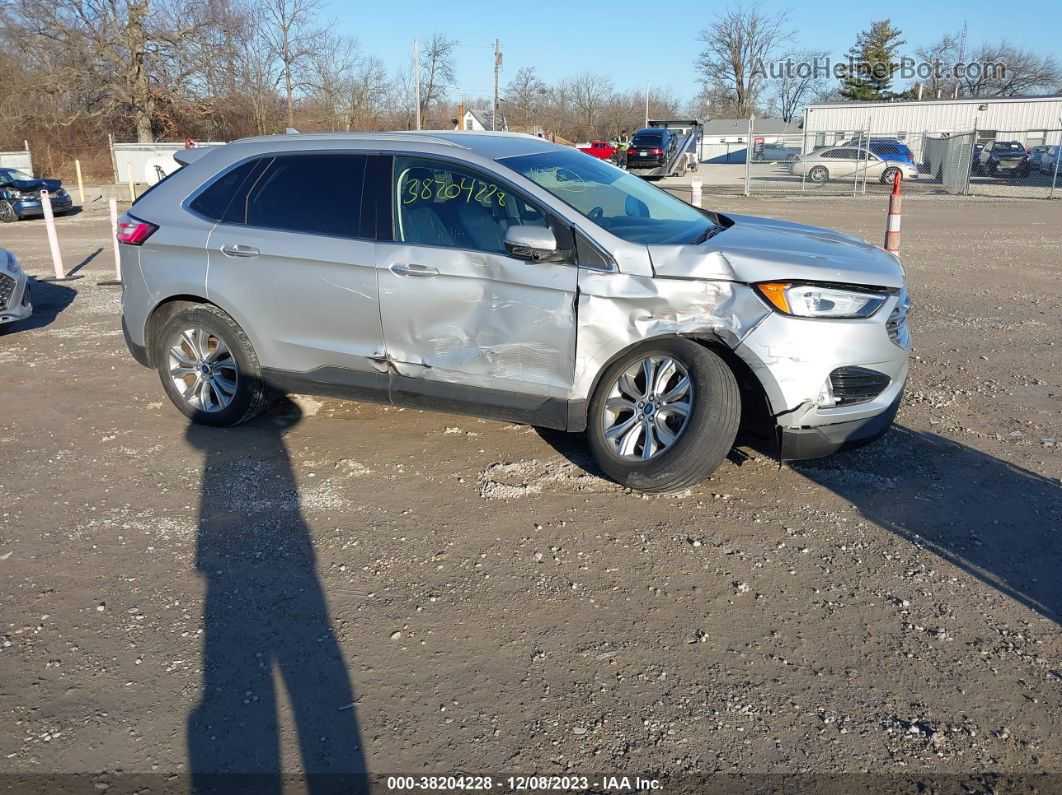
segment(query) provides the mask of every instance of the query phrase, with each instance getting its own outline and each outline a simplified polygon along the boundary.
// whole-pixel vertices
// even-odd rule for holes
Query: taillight
[[[129,215],[124,215],[118,222],[117,240],[121,243],[140,246],[159,228],[155,225],[141,220]]]
[[[663,154],[663,150],[659,148],[656,148],[652,150],[653,154],[659,155]]]

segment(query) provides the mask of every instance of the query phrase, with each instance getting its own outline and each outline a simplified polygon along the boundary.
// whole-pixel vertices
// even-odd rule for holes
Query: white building
[[[852,102],[806,105],[803,126],[808,138],[808,148],[828,147],[857,136],[852,133],[867,132],[874,137],[895,137],[905,140],[918,155],[925,137],[936,138],[977,131],[979,140],[1016,140],[1027,146],[1058,143],[1062,130],[1062,96],[1023,98],[973,98],[888,102]]]
[[[744,163],[749,146],[749,120],[718,118],[703,122],[699,156],[699,161],[713,164],[730,163]],[[785,122],[778,118],[755,118],[752,138],[754,145],[781,146],[795,138],[799,141],[801,130],[799,124]]]

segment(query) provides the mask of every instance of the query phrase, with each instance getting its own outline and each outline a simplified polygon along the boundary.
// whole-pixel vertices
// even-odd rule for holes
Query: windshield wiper
[[[716,234],[727,227],[720,225],[716,225],[710,227],[694,240],[692,244],[697,245],[704,243]]]

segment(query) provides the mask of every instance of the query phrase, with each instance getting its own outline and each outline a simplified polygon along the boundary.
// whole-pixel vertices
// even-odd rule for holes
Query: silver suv
[[[815,457],[876,438],[888,428],[897,409],[909,365],[904,271],[896,257],[857,239],[825,229],[696,209],[650,184],[576,150],[518,134],[444,132],[268,136],[178,154],[183,167],[138,200],[121,222],[124,332],[134,358],[159,372],[164,389],[178,408],[195,422],[221,426],[244,422],[259,413],[270,390],[337,396],[482,416],[587,434],[591,450],[605,474],[633,488],[657,492],[687,488],[711,474],[731,448],[741,424],[762,432],[783,459]]]

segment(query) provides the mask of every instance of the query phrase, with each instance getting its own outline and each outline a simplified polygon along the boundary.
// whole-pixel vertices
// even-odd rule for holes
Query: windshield
[[[993,147],[994,150],[999,151],[1024,151],[1024,147],[1018,142],[996,142]]]
[[[33,177],[17,169],[0,169],[0,177],[9,180],[14,181],[33,180]]]
[[[622,170],[574,150],[557,150],[528,155],[504,158],[500,162],[534,182],[609,232],[627,241],[642,244],[686,244],[698,241],[716,226],[705,214],[673,196]]]

